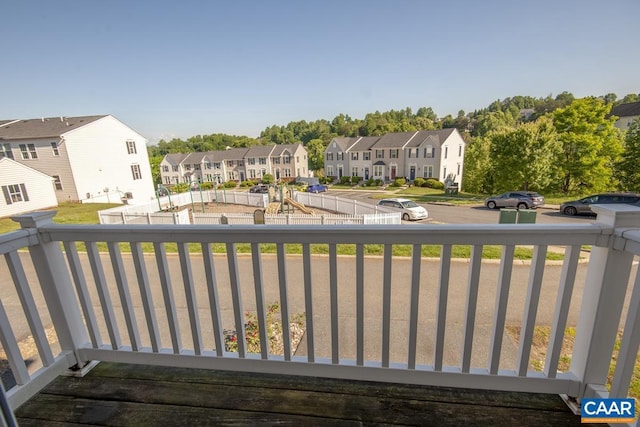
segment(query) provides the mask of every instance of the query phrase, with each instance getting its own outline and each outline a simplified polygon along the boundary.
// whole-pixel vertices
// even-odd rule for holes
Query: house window
[[[376,159],[383,159],[384,157],[384,150],[376,150]]]
[[[415,151],[415,157],[418,158],[419,158],[419,148],[416,148]]]
[[[333,168],[332,166],[328,166],[327,169],[327,176],[331,176],[335,175],[333,173]]]
[[[229,171],[231,172],[228,172],[228,179],[230,180],[234,180],[234,177],[235,175],[233,171]]]
[[[285,177],[291,177],[291,170],[289,169],[284,169],[283,172]]]
[[[171,177],[164,177],[165,184],[171,184]]]
[[[244,160],[238,160],[237,163],[238,166],[244,166]]]
[[[172,166],[172,171],[175,172],[179,172],[179,166],[175,165]]]
[[[457,165],[457,175],[460,175],[461,166],[459,162]]]
[[[2,158],[6,157],[12,159],[13,159],[13,155],[10,144],[6,143],[2,144],[0,144],[0,158]]]
[[[186,171],[190,171],[191,169],[191,164],[186,164],[185,163],[184,168]]]
[[[38,158],[35,146],[34,144],[20,144],[19,146],[23,160],[32,159],[36,159]]]
[[[234,160],[229,160],[228,159],[227,164],[229,167],[234,167],[235,163]]]
[[[60,191],[63,190],[63,189],[60,177],[59,175],[53,175],[54,182],[54,186],[56,190]]]
[[[333,153],[328,153],[326,154],[327,158],[327,161],[333,161]]]
[[[59,156],[59,150],[57,144],[57,142],[52,142],[50,143],[52,150],[54,156]]]
[[[201,165],[199,164],[194,164],[194,170],[201,170]]]
[[[434,156],[434,149],[432,145],[427,145],[424,149],[424,157],[427,158],[433,158]]]
[[[29,201],[26,189],[25,184],[21,183],[22,184],[18,184],[2,186],[2,190],[7,205],[20,202],[24,202]]]
[[[462,145],[459,145],[459,149],[458,156],[461,157],[462,155]]]
[[[398,158],[399,149],[393,149],[391,150],[390,151],[390,158]]]
[[[248,165],[255,165],[255,158],[248,158]]]
[[[169,167],[165,165],[162,166],[162,171],[165,172],[169,172]]]
[[[300,162],[299,157],[300,156],[296,156],[296,162]]]
[[[213,178],[212,174],[206,174],[205,177],[205,181],[208,182],[212,182]]]
[[[444,159],[446,159],[448,155],[448,146],[445,146]]]
[[[284,156],[283,163],[286,164],[290,164],[291,162],[291,157],[287,155],[288,156]]]
[[[249,177],[252,179],[256,178],[256,171],[254,169],[250,169],[249,172]]]
[[[358,176],[358,168],[356,167],[352,167],[352,171],[351,175],[354,176]]]
[[[352,152],[351,155],[351,160],[358,160],[359,154],[358,152]]]
[[[136,148],[135,141],[131,140],[127,140],[126,142],[127,146],[127,150],[128,154],[135,154],[137,153]]]
[[[370,154],[372,153],[368,152],[364,152],[363,155],[363,160],[366,161],[370,161]]]
[[[280,164],[280,158],[278,157],[274,157],[273,159],[273,163],[276,164]]]
[[[210,162],[205,162],[205,164],[204,165],[206,170],[210,170],[212,166]]]
[[[445,166],[443,169],[443,174],[442,176],[445,180],[447,177],[447,170]]]
[[[213,167],[216,169],[220,169],[221,165],[221,163],[217,162],[213,164]]]
[[[433,166],[431,165],[426,165],[428,166],[424,166],[423,175],[424,178],[432,178],[433,176]]]
[[[374,165],[374,168],[373,173],[375,177],[383,177],[383,166],[381,165]]]
[[[338,152],[336,156],[336,160],[340,161],[344,160],[344,153],[342,152]]]
[[[137,180],[142,179],[142,177],[140,167],[138,164],[133,164],[131,165],[132,177],[133,175],[133,180]]]

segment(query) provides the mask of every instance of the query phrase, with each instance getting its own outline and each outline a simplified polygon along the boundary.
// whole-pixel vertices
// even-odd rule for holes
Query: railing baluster
[[[520,341],[518,355],[518,366],[517,370],[519,376],[526,376],[528,368],[537,312],[545,264],[547,249],[547,245],[540,245],[535,247],[531,265],[529,281],[520,336]]]
[[[629,386],[634,372],[635,366],[637,362],[638,350],[640,343],[640,267],[636,272],[636,276],[630,301],[617,360],[613,378],[611,385],[609,397],[616,398],[624,398],[628,397]]]
[[[554,318],[550,335],[549,344],[544,369],[545,375],[549,378],[556,378],[558,364],[562,349],[567,321],[576,274],[580,252],[580,245],[566,247],[565,251],[563,264],[556,301],[556,305],[554,313]]]
[[[356,345],[357,349],[356,362],[358,366],[364,366],[364,291],[364,245],[359,243],[356,247],[356,336]]]
[[[254,286],[255,292],[257,317],[259,328],[260,345],[261,359],[267,359],[269,354],[269,343],[268,328],[265,310],[264,292],[263,285],[263,278],[260,247],[258,243],[252,243],[251,246],[253,269]]]
[[[309,363],[315,363],[314,337],[313,303],[313,295],[312,288],[313,286],[311,272],[311,262],[310,245],[305,243],[302,247],[303,249],[303,262],[304,278],[305,300],[306,322],[307,354],[307,359]]]
[[[50,366],[55,361],[41,320],[23,267],[17,252],[13,251],[5,254],[5,258],[19,298],[21,302],[27,322],[31,331],[43,365]]]
[[[30,378],[29,374],[18,345],[18,341],[11,327],[7,314],[1,301],[0,302],[0,342],[6,355],[13,375],[18,385],[23,385],[29,382]]]
[[[244,315],[239,278],[236,250],[234,243],[227,243],[226,248],[230,282],[233,306],[234,308],[234,315],[238,352],[240,358],[246,358],[246,334],[244,322]]]
[[[139,351],[141,347],[139,333],[135,314],[132,303],[121,254],[119,244],[113,242],[109,242],[108,247],[118,290],[131,345],[133,351]]]
[[[329,268],[330,274],[329,278],[330,290],[330,312],[331,317],[330,321],[331,327],[331,337],[332,359],[332,364],[339,364],[339,322],[338,299],[337,270],[337,249],[336,244],[329,244]]]
[[[408,350],[408,369],[415,369],[416,363],[417,340],[419,305],[420,285],[420,278],[421,262],[422,258],[421,253],[421,245],[415,244],[412,249],[412,267],[411,280],[410,303],[409,321]]]
[[[382,313],[382,360],[381,362],[383,367],[389,367],[390,351],[390,334],[391,312],[391,295],[392,263],[392,244],[384,244],[383,267],[383,290]]]
[[[171,284],[171,279],[167,261],[166,250],[164,243],[154,242],[154,249],[163,297],[171,341],[174,354],[180,354],[181,348],[181,340],[173,292]]]
[[[95,313],[88,289],[86,280],[78,254],[77,248],[74,242],[65,241],[64,246],[69,266],[73,279],[89,334],[93,347],[97,348],[102,344],[102,340]]]
[[[283,346],[284,358],[286,361],[290,361],[292,356],[291,341],[291,332],[289,318],[288,296],[287,289],[286,258],[285,244],[279,243],[277,246],[278,272],[280,300],[280,306],[283,338]]]
[[[450,270],[452,253],[452,245],[443,245],[442,248],[440,266],[440,277],[438,289],[438,298],[435,342],[434,365],[434,371],[442,371],[443,363],[444,346],[446,325],[446,320],[450,274]]]
[[[498,280],[494,313],[494,318],[489,357],[489,370],[490,374],[494,375],[498,373],[504,330],[509,292],[515,247],[514,245],[505,245],[502,252],[500,268]]]
[[[142,246],[140,242],[130,242],[131,250],[143,307],[152,350],[157,353],[160,349],[160,338],[156,315],[154,309],[155,306],[153,300],[147,271],[144,259],[144,255],[142,250]]]
[[[461,369],[463,373],[470,373],[470,367],[473,342],[475,321],[477,306],[479,282],[483,249],[483,245],[473,245],[471,249],[471,257],[469,274],[468,279],[466,308],[465,313],[463,348],[462,347]]]
[[[201,355],[203,350],[202,337],[198,312],[198,308],[193,281],[193,277],[189,255],[188,243],[180,243],[178,246],[178,250],[185,294],[186,301],[194,350],[196,355]]]
[[[105,320],[108,333],[112,349],[116,350],[121,347],[120,336],[108,288],[96,242],[85,242],[91,268]]]
[[[213,332],[214,335],[216,355],[223,358],[225,349],[223,338],[223,330],[221,318],[218,292],[217,287],[217,281],[213,259],[211,244],[207,243],[201,243],[203,254],[204,266],[205,270],[212,324]]]

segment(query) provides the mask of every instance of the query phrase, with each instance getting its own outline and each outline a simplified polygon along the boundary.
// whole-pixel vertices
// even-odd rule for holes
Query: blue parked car
[[[306,191],[312,193],[326,192],[327,190],[327,186],[322,184],[312,184],[307,187]]]

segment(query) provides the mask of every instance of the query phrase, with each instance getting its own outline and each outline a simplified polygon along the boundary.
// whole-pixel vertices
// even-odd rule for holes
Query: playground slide
[[[307,207],[303,204],[296,201],[288,197],[284,199],[284,202],[303,212],[303,213],[313,215],[314,211]]]

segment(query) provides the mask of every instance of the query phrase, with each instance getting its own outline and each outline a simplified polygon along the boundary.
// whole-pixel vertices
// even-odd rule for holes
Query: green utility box
[[[535,210],[529,209],[519,209],[518,214],[517,223],[522,224],[534,224],[536,221],[536,216],[537,212]]]
[[[504,209],[500,209],[499,222],[501,224],[515,224],[517,219],[518,211],[515,209],[510,209],[502,208]]]

